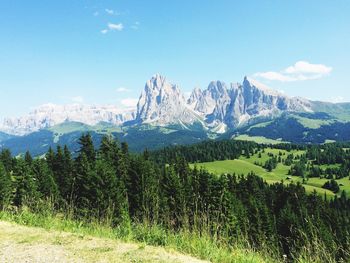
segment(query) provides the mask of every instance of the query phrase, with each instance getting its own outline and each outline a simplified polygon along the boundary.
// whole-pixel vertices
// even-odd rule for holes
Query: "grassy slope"
[[[243,134],[244,135],[240,135],[234,138],[236,140],[248,141],[252,141],[261,144],[272,144],[289,143],[279,140],[269,139],[265,137],[261,136],[251,136]]]
[[[287,151],[275,149],[267,149],[262,155],[259,159],[257,154],[256,154],[250,158],[242,157],[238,160],[228,160],[211,162],[203,163],[191,164],[192,167],[197,166],[198,168],[202,167],[210,172],[214,173],[218,175],[229,173],[241,174],[245,175],[249,173],[249,172],[253,172],[258,175],[265,179],[267,183],[274,183],[283,181],[284,183],[297,182],[302,183],[302,178],[293,176],[291,180],[287,180],[289,170],[291,166],[286,166],[282,164],[278,164],[277,168],[272,171],[273,172],[268,172],[263,168],[254,164],[256,162],[264,164],[269,158],[268,153],[272,153],[276,155],[280,152],[287,154],[281,158],[285,158],[289,153]],[[328,180],[324,179],[314,178],[310,178],[304,186],[307,192],[312,193],[315,189],[320,195],[334,196],[334,193],[328,190],[322,188],[322,185]],[[341,190],[345,190],[346,192],[350,194],[350,182],[349,178],[344,178],[337,181],[345,186],[341,186]],[[294,156],[303,154],[303,151],[293,151]]]
[[[306,118],[298,116],[293,116],[297,121],[305,127],[308,128],[313,129],[317,129],[321,127],[323,125],[328,125],[334,122],[334,120],[330,120],[312,119]]]
[[[0,221],[0,259],[4,262],[101,262],[184,262],[197,263],[206,262],[172,251],[167,251],[163,248],[147,246],[141,244],[120,242],[116,240],[56,231],[50,231],[40,228],[29,227],[7,222]]]
[[[86,223],[65,218],[60,214],[34,214],[25,209],[14,213],[0,211],[0,262],[9,255],[14,257],[4,262],[48,262],[48,260],[41,261],[37,260],[25,261],[26,258],[16,258],[24,252],[24,256],[33,256],[31,245],[35,249],[39,248],[40,252],[45,253],[48,248],[50,253],[59,253],[58,256],[68,256],[69,262],[204,262],[198,259],[214,262],[231,263],[253,263],[276,262],[265,253],[239,248],[230,249],[224,245],[220,245],[203,234],[200,236],[194,233],[184,232],[166,232],[157,226],[141,225],[133,225],[131,229],[126,232],[126,228],[111,228],[100,222]],[[16,250],[10,255],[9,245],[13,245]],[[49,262],[67,262],[61,260]],[[74,261],[74,259],[80,259],[80,261]],[[24,224],[26,227],[19,226]],[[185,254],[194,256],[185,256]]]

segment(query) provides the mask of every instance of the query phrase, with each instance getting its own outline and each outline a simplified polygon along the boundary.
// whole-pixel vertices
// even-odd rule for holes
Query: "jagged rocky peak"
[[[144,89],[144,93],[151,94],[159,93],[160,95],[175,94],[183,96],[178,85],[172,84],[171,83],[167,81],[166,77],[163,76],[159,74],[154,74],[151,79],[147,81],[147,82]]]
[[[161,125],[183,122],[187,123],[192,122],[194,118],[192,113],[187,105],[185,98],[178,86],[167,81],[165,77],[161,76],[160,74],[156,74],[146,83],[145,87],[140,96],[137,106],[136,123],[153,123]]]
[[[211,81],[209,85],[206,91],[206,92],[210,94],[213,99],[217,99],[227,94],[227,87],[225,83],[221,81]]]
[[[289,97],[264,85],[246,76],[242,83],[232,83],[228,85],[220,80],[210,82],[207,88],[203,90],[195,88],[187,101],[177,84],[173,84],[160,74],[156,74],[146,82],[138,101],[137,108],[124,110],[114,106],[93,106],[76,104],[72,105],[61,105],[47,104],[42,106],[25,116],[19,118],[7,119],[0,125],[0,131],[18,135],[27,134],[42,129],[48,128],[66,121],[74,121],[92,125],[102,122],[106,122],[117,125],[122,125],[150,123],[155,125],[162,126],[177,124],[187,128],[196,123],[200,123],[205,129],[217,132],[224,132],[229,128],[233,129],[259,119],[266,118],[273,118],[286,111],[312,111],[312,103],[305,99]]]
[[[241,114],[248,114],[251,116],[261,115],[264,116],[272,116],[278,114],[282,111],[311,111],[309,103],[307,100],[302,101],[296,98],[290,97],[261,83],[251,78],[245,77],[242,85],[243,93],[241,96],[243,96],[244,110]]]
[[[198,100],[200,100],[203,95],[203,93],[201,89],[197,87],[195,88],[194,88],[190,96],[187,101],[187,104],[191,105],[190,106],[195,104]]]
[[[220,107],[219,103],[220,104],[224,105],[227,100],[229,99],[229,95],[228,91],[227,86],[224,82],[220,81],[211,81],[208,86],[204,91],[197,89],[194,90],[188,102],[193,110],[205,115],[211,114],[216,108]]]

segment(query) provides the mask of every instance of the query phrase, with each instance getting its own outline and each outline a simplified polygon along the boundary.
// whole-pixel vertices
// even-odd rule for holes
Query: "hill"
[[[260,138],[264,138],[267,143],[274,140],[275,141],[296,143],[303,144],[320,144],[332,141],[344,142],[350,140],[350,123],[344,120],[341,120],[327,113],[320,113],[285,113],[273,120],[252,125],[230,133],[231,137],[237,139],[244,139],[253,140],[259,142],[265,142]],[[241,138],[243,134],[245,137]]]
[[[66,122],[61,124],[23,136],[16,136],[0,142],[0,149],[10,149],[14,155],[24,154],[27,150],[34,156],[40,156],[48,151],[50,147],[55,148],[59,145],[67,145],[72,152],[76,152],[79,148],[78,139],[84,133],[90,133],[94,142],[95,147],[99,145],[103,136],[110,135],[121,142],[127,142],[131,151],[136,152],[142,151],[146,148],[152,150],[161,148],[169,145],[192,144],[209,138],[206,132],[199,130],[192,130],[178,129],[178,127],[155,127],[147,125],[136,127],[120,127],[105,123],[100,123],[94,126],[90,126],[82,123],[74,122]]]
[[[312,193],[314,190],[322,196],[326,195],[332,197],[335,195],[332,191],[321,188],[328,179],[313,178],[309,178],[309,180],[303,183],[302,177],[292,177],[287,173],[292,167],[282,164],[278,164],[275,170],[270,172],[266,171],[263,167],[254,164],[254,162],[266,162],[268,158],[268,153],[274,153],[279,152],[279,150],[271,149],[267,149],[266,153],[262,153],[262,157],[258,159],[258,153],[249,158],[246,158],[242,156],[236,160],[228,160],[208,162],[199,163],[191,164],[192,168],[196,167],[205,169],[212,173],[219,175],[226,174],[241,174],[246,175],[252,172],[262,177],[266,182],[271,184],[283,181],[288,184],[291,183],[302,183],[307,193]],[[338,181],[342,183],[341,189],[347,191],[345,192],[350,192],[350,183],[347,177]],[[295,155],[298,154],[297,151],[293,151]],[[282,150],[281,152],[286,152]]]

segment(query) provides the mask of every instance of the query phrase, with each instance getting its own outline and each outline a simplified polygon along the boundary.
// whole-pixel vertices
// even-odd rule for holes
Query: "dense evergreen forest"
[[[247,176],[228,174],[217,176],[198,168],[190,169],[188,163],[239,158],[242,154],[248,157],[255,152],[264,150],[265,146],[250,142],[228,141],[209,141],[195,145],[170,147],[154,152],[145,151],[141,154],[133,154],[129,152],[127,144],[118,142],[109,137],[104,137],[99,148],[95,149],[90,135],[86,134],[79,139],[80,149],[78,153],[73,155],[67,147],[50,149],[44,158],[32,158],[28,152],[23,158],[14,158],[8,150],[3,150],[0,154],[0,208],[14,212],[24,206],[38,213],[48,201],[54,204],[55,210],[65,213],[71,213],[76,219],[87,220],[97,219],[110,221],[112,226],[124,228],[128,232],[134,224],[140,223],[160,226],[167,231],[179,231],[184,230],[201,235],[208,234],[220,245],[230,247],[243,240],[247,245],[256,249],[268,249],[275,255],[285,255],[289,258],[296,258],[303,250],[308,249],[309,253],[316,253],[320,247],[336,260],[349,260],[350,222],[350,201],[343,192],[331,199],[314,194],[308,195],[301,184],[285,184],[279,183],[269,185],[252,173]],[[294,162],[291,175],[306,176],[323,176],[332,180],[336,176],[349,176],[349,168],[350,152],[347,145],[333,144],[318,146],[303,146],[285,144],[272,146],[279,149],[302,149],[306,151],[303,156],[271,156],[270,162],[262,165],[268,169],[274,170],[274,162]],[[318,170],[312,167],[320,164],[341,164],[332,171]],[[334,187],[331,180],[328,187]]]

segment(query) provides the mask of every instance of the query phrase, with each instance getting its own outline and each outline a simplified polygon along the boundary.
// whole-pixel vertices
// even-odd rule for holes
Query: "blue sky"
[[[46,103],[62,103],[113,104],[122,106],[137,98],[147,79],[156,73],[161,73],[170,80],[179,84],[185,93],[197,86],[205,88],[211,80],[219,79],[228,82],[239,82],[246,75],[255,77],[261,82],[291,95],[323,100],[350,101],[350,2],[346,0],[295,0],[291,1],[255,0],[240,1],[226,0],[179,0],[175,1],[153,0],[132,0],[86,1],[80,0],[38,1],[1,0],[0,8],[0,117],[20,115],[39,105]]]

